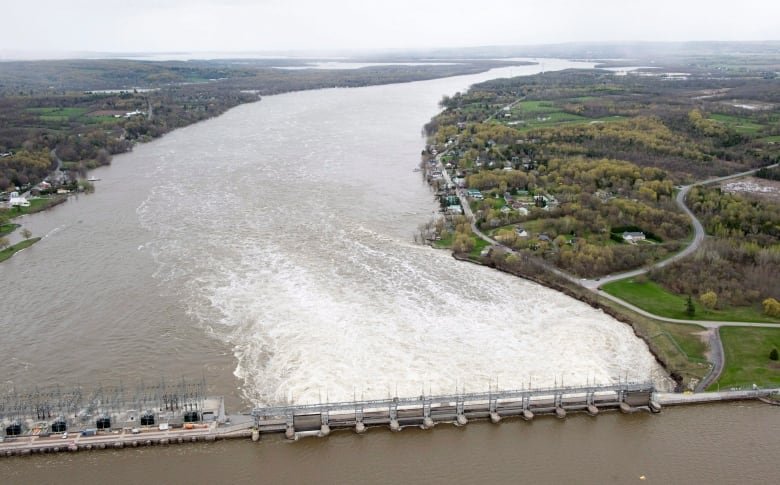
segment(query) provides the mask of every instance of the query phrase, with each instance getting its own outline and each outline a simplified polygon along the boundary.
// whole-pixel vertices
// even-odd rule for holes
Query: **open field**
[[[714,114],[709,117],[712,119],[721,122],[734,129],[736,132],[744,134],[753,134],[757,133],[763,129],[764,125],[754,122],[750,119],[731,115],[719,114]]]
[[[606,292],[654,314],[668,318],[698,320],[761,322],[780,323],[780,320],[764,315],[758,308],[750,307],[733,307],[716,310],[706,309],[694,298],[695,315],[691,316],[686,313],[686,296],[676,295],[666,290],[658,284],[651,281],[643,282],[637,282],[632,278],[605,284],[602,289]]]
[[[41,211],[61,200],[58,198],[32,198],[34,199],[29,199],[30,205],[29,207],[19,207],[6,209],[2,209],[2,212],[12,218]]]
[[[768,358],[772,349],[777,348],[780,352],[780,329],[729,327],[723,327],[720,331],[724,349],[726,365],[718,381],[709,390],[751,386],[755,383],[762,387],[780,384],[780,361],[773,361]]]

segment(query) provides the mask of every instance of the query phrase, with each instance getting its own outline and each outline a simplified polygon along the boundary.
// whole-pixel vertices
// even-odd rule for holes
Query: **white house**
[[[634,242],[642,240],[645,240],[646,238],[645,234],[642,232],[623,232],[622,237],[625,241],[630,242]]]
[[[9,206],[12,207],[29,207],[30,205],[29,201],[24,197],[12,197],[9,202]]]
[[[516,233],[518,237],[528,237],[529,235],[527,231],[523,228],[519,227],[516,228]]]

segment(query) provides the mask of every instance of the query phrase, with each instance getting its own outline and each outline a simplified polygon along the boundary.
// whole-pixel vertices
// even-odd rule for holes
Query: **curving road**
[[[544,262],[540,261],[549,271],[574,283],[580,285],[637,313],[646,317],[670,323],[692,324],[711,329],[717,329],[723,326],[780,328],[780,324],[756,322],[719,321],[676,319],[665,317],[651,313],[613,295],[600,291],[600,287],[606,283],[643,274],[653,269],[665,266],[690,255],[698,249],[704,241],[706,234],[702,224],[685,203],[685,198],[690,189],[695,186],[710,184],[741,177],[757,172],[760,168],[727,176],[701,181],[682,187],[676,196],[675,201],[682,211],[686,213],[691,220],[694,230],[694,236],[691,242],[685,249],[666,259],[649,266],[596,279],[582,279]],[[457,187],[456,192],[463,209],[464,214],[469,221],[473,232],[483,240],[510,253],[518,253],[513,249],[506,246],[485,234],[478,227],[464,190]],[[440,157],[447,151],[435,156],[447,184],[452,183],[449,173],[444,168]],[[776,163],[762,168],[772,168],[780,165]]]
[[[649,266],[596,279],[587,279],[579,281],[582,286],[594,290],[607,283],[618,280],[636,276],[646,273],[653,269],[663,267],[688,256],[695,252],[701,245],[704,241],[706,235],[702,224],[685,203],[685,199],[690,189],[695,186],[705,185],[720,182],[753,174],[762,168],[772,168],[778,166],[778,163],[727,176],[701,181],[682,187],[679,191],[675,199],[677,205],[691,220],[694,231],[694,236],[692,242],[683,250],[668,258]],[[662,317],[652,317],[654,318],[663,319]],[[620,299],[619,303],[624,301]]]

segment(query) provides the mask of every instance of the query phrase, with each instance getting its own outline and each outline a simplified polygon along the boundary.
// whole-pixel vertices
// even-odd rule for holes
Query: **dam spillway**
[[[259,440],[262,434],[284,433],[286,438],[293,440],[309,436],[325,437],[334,429],[352,429],[357,433],[364,433],[371,427],[388,428],[392,431],[400,431],[406,427],[433,428],[438,422],[464,426],[471,420],[488,420],[496,424],[506,417],[517,417],[530,421],[537,415],[551,415],[563,419],[571,412],[583,412],[593,416],[608,410],[619,410],[624,413],[643,411],[659,412],[662,407],[739,400],[759,399],[776,405],[780,388],[739,390],[703,393],[657,393],[651,383],[621,383],[616,385],[555,388],[439,395],[303,405],[257,407],[246,414],[224,414],[223,397],[190,396],[196,398],[202,411],[194,422],[186,419],[186,410],[182,408],[173,413],[158,408],[160,421],[149,424],[115,419],[131,415],[140,402],[123,402],[129,409],[118,403],[112,412],[86,417],[79,413],[66,420],[67,432],[54,432],[52,423],[23,419],[32,411],[37,419],[36,407],[30,408],[0,406],[3,427],[0,431],[0,457],[63,452],[161,446],[236,438]],[[21,425],[18,434],[7,432],[11,422],[35,422],[35,426]],[[112,418],[110,428],[93,428],[96,419],[105,419]],[[37,392],[26,396],[53,396],[49,393]],[[94,396],[81,402],[88,405],[95,403]]]
[[[257,407],[252,412],[255,422],[256,438],[265,433],[284,433],[289,440],[307,436],[326,436],[333,429],[353,428],[358,434],[373,426],[387,426],[394,432],[410,426],[428,429],[443,422],[465,425],[472,419],[490,419],[495,424],[505,417],[521,417],[529,421],[537,414],[553,414],[562,419],[569,412],[583,411],[593,415],[604,409],[619,409],[624,412],[632,412],[640,408],[656,411],[661,407],[652,400],[655,390],[652,382],[642,383],[623,383],[615,385],[549,388],[521,390],[493,390],[486,392],[385,399],[303,405]]]

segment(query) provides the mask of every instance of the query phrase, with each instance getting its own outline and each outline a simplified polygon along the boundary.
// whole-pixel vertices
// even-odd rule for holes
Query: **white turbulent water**
[[[412,244],[412,232],[436,208],[429,190],[413,171],[423,144],[418,130],[435,112],[437,99],[481,78],[473,77],[356,89],[334,89],[275,96],[233,110],[217,119],[182,130],[156,142],[159,155],[149,196],[136,210],[142,225],[154,235],[146,247],[155,256],[158,281],[186,305],[187,310],[215,336],[233,347],[245,396],[255,402],[310,402],[464,390],[482,390],[494,385],[504,388],[631,379],[661,378],[663,373],[645,346],[627,326],[579,302],[548,289],[487,269],[454,261],[447,253]],[[546,69],[564,67],[569,63],[548,61]],[[533,73],[538,67],[517,69]]]

